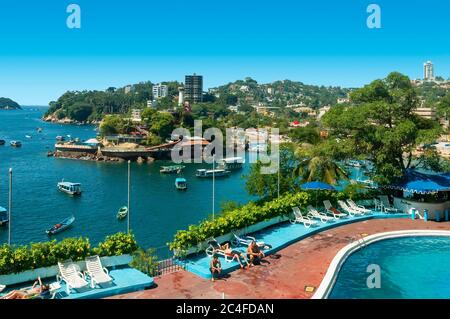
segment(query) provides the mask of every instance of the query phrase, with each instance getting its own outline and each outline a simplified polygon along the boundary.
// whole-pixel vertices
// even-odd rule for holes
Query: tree
[[[345,147],[347,157],[361,157],[371,160],[374,165],[374,180],[381,184],[387,184],[403,176],[408,168],[414,163],[413,153],[417,146],[423,143],[429,143],[435,140],[441,133],[441,129],[438,123],[418,117],[414,112],[418,104],[417,94],[408,77],[394,71],[384,79],[375,81],[351,93],[351,105],[341,106],[336,106],[323,117],[323,122],[330,131],[331,137],[339,139]]]
[[[246,190],[251,195],[266,199],[275,198],[278,194],[278,173],[270,174],[262,174],[261,167],[266,166],[259,161],[255,164],[252,164],[249,175],[244,176],[246,179]],[[295,175],[292,173],[294,169],[298,165],[298,161],[294,153],[294,146],[289,144],[280,145],[280,169],[279,173],[280,179],[280,195],[281,195],[287,192],[294,192],[298,190],[297,180]]]
[[[298,164],[294,170],[294,174],[299,177],[302,182],[320,181],[332,185],[336,184],[340,180],[348,180],[348,173],[338,162],[346,157],[346,156],[351,149],[350,143],[341,143],[341,141],[333,139],[329,139],[313,145],[302,145],[296,149],[295,154],[298,159]]]
[[[157,112],[152,116],[151,121],[150,131],[154,134],[160,137],[165,138],[169,137],[174,129],[175,122],[174,117],[170,113],[164,112]]]
[[[72,119],[78,122],[85,122],[91,115],[93,111],[93,107],[91,105],[83,103],[84,102],[77,102],[72,105],[72,106],[69,111],[68,116]]]
[[[305,127],[299,127],[294,129],[289,132],[289,136],[294,142],[299,143],[306,143],[314,145],[319,143],[320,141],[320,136],[318,128],[311,125],[309,125]]]
[[[100,125],[100,132],[102,136],[104,136],[122,133],[125,125],[125,121],[119,116],[115,115],[111,115],[105,117]]]

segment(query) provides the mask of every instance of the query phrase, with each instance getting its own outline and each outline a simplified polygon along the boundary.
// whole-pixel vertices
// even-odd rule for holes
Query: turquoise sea
[[[57,135],[70,135],[85,140],[96,136],[95,127],[91,126],[63,125],[46,123],[40,120],[46,108],[25,107],[24,110],[10,111],[0,111],[0,139],[6,140],[7,144],[0,147],[0,206],[8,207],[8,170],[11,166],[14,172],[13,189],[12,244],[22,244],[48,240],[45,230],[56,223],[73,214],[77,218],[73,227],[55,238],[60,239],[65,237],[82,236],[89,237],[94,244],[104,239],[106,235],[126,230],[126,222],[119,222],[116,218],[117,209],[127,204],[127,163],[102,163],[47,157],[47,152],[54,149],[55,139]],[[212,212],[212,180],[195,178],[195,169],[209,167],[205,164],[188,164],[182,176],[188,180],[188,192],[177,191],[174,186],[176,175],[160,175],[159,166],[171,164],[167,162],[156,162],[152,164],[132,164],[132,186],[131,227],[140,245],[144,247],[164,247],[166,243],[172,239],[175,232],[208,217]],[[234,173],[229,177],[216,180],[216,214],[222,201],[232,200],[241,203],[247,203],[251,198],[245,191],[245,182],[242,176],[250,169],[247,163],[243,170]],[[84,191],[80,198],[72,198],[58,191],[56,185],[61,179],[81,183]],[[0,228],[0,243],[7,242],[7,228]],[[10,140],[21,140],[24,146],[17,149],[9,146]],[[41,134],[35,130],[39,127],[44,128]],[[31,139],[25,138],[31,134]]]

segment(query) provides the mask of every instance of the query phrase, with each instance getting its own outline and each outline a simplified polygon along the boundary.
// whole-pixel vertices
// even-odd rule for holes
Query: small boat
[[[12,147],[21,147],[22,145],[23,144],[19,141],[11,141],[10,144]]]
[[[231,172],[223,169],[206,170],[208,169],[198,169],[196,175],[197,177],[204,178],[223,177],[228,176],[230,173]]]
[[[40,133],[42,132],[42,128],[37,128],[37,132]]]
[[[120,208],[117,214],[117,219],[121,220],[125,218],[126,216],[127,218],[128,212],[128,207],[126,206],[124,206]]]
[[[67,218],[66,219],[59,223],[54,225],[54,226],[46,231],[47,234],[49,235],[53,235],[61,232],[67,229],[74,223],[76,217],[72,216]]]
[[[358,161],[354,160],[350,160],[345,164],[348,166],[357,168],[361,168],[363,165]]]
[[[6,141],[5,140],[1,140],[0,138],[0,146],[2,146],[6,144]]]
[[[82,191],[81,190],[81,184],[77,183],[66,182],[62,181],[57,184],[58,189],[63,192],[70,195],[81,195]]]
[[[229,158],[225,158],[218,161],[218,168],[226,170],[238,170],[242,168],[245,161],[246,160],[241,157],[233,157]]]
[[[361,185],[370,186],[370,187],[374,186],[374,182],[373,180],[367,179],[358,178],[356,181],[356,183]]]
[[[178,174],[184,170],[185,166],[179,165],[175,165],[173,166],[162,166],[160,169],[160,173],[165,174],[172,174],[176,173]]]
[[[57,135],[56,140],[61,142],[64,141],[65,141],[65,137],[63,136],[58,136]]]
[[[187,182],[185,178],[177,178],[175,181],[175,187],[179,190],[187,190]]]
[[[6,209],[0,206],[0,226],[4,226],[5,225],[9,222],[9,218],[8,213]]]
[[[24,136],[28,139],[32,139],[32,136],[28,135],[26,135]]]

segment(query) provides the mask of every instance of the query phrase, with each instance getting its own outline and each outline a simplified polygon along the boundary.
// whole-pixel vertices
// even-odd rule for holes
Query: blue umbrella
[[[329,191],[336,191],[336,189],[332,186],[326,183],[320,182],[314,181],[316,182],[308,182],[301,185],[301,189],[308,190],[314,190],[318,191],[322,190]],[[316,194],[316,208],[317,206],[317,198],[318,196],[316,192]]]
[[[316,181],[314,182],[310,182],[303,184],[300,186],[302,189],[309,190],[321,190],[336,191],[336,189],[332,186],[328,184],[322,182],[318,182]]]

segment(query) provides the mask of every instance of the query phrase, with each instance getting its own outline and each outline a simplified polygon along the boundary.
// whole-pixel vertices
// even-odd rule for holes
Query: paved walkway
[[[339,227],[312,236],[288,247],[280,251],[274,256],[270,256],[266,259],[268,263],[245,270],[237,270],[228,277],[213,283],[186,271],[182,271],[164,276],[160,278],[155,278],[156,288],[144,291],[112,297],[113,298],[130,298],[147,299],[162,298],[189,299],[193,298],[220,299],[225,293],[225,298],[254,298],[258,299],[271,298],[310,298],[313,293],[305,292],[305,286],[319,287],[331,261],[340,249],[350,243],[354,239],[360,238],[362,234],[370,235],[376,233],[400,230],[427,229],[450,230],[450,222],[438,223],[434,222],[414,221],[407,219],[380,219],[364,221]]]

